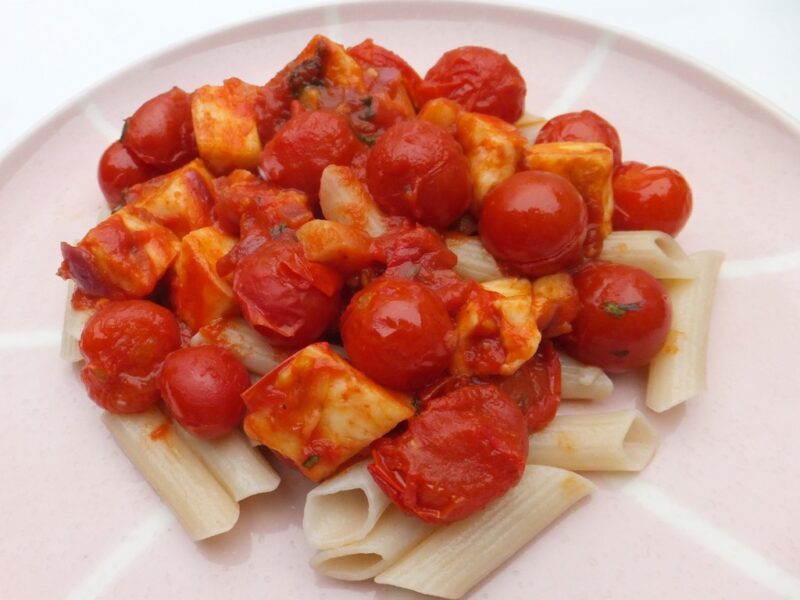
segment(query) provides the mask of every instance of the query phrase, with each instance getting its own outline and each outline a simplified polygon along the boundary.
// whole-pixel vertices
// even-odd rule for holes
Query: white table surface
[[[335,3],[330,0],[233,0],[223,3],[185,3],[151,0],[118,3],[105,0],[3,0],[0,26],[0,156],[62,105],[88,88],[137,61],[213,31],[294,8]],[[649,40],[705,64],[758,93],[795,118],[800,120],[800,70],[795,63],[800,55],[800,2],[793,0],[732,0],[723,3],[711,0],[671,0],[655,3],[624,0],[601,2],[590,0],[519,0],[507,3],[548,10],[596,22]]]

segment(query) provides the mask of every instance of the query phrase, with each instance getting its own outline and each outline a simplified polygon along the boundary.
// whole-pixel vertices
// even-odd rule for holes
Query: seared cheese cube
[[[535,144],[525,148],[525,162],[528,169],[546,171],[563,176],[571,182],[582,196],[587,208],[588,229],[584,247],[584,255],[590,258],[596,257],[602,249],[603,241],[612,230],[613,204],[612,178],[613,174],[613,153],[607,146],[597,143],[569,142],[558,142],[545,144]]]
[[[473,214],[479,215],[483,199],[491,189],[515,173],[522,161],[524,148],[527,142],[524,136],[516,130],[514,126],[496,117],[476,113],[462,112],[457,117],[457,139],[463,148],[468,160],[470,177],[473,194]]]
[[[61,247],[64,260],[58,273],[63,277],[73,279],[81,290],[88,294],[115,299],[144,297],[152,292],[173,261],[180,248],[180,242],[172,232],[159,224],[148,212],[130,206],[119,210],[90,230],[75,247],[63,242]]]
[[[211,171],[218,175],[224,174],[238,168],[245,169],[256,169],[262,148],[262,144],[259,136],[256,115],[258,88],[234,77],[225,81],[222,86],[204,86],[195,91],[192,97],[192,119],[199,155],[206,163]]]
[[[243,427],[250,437],[289,459],[310,479],[319,481],[335,473],[342,464],[415,413],[408,397],[379,386],[332,351],[327,343],[316,343],[302,349],[262,378],[242,395],[248,410]]]
[[[371,246],[371,239],[367,234],[356,227],[322,219],[315,219],[306,223],[296,231],[296,235],[303,248],[303,252],[306,258],[314,262],[330,265],[341,272],[348,274],[355,274],[377,262]]]
[[[525,278],[507,277],[505,278],[495,279],[481,283],[483,289],[497,293],[505,297],[526,296],[532,294],[532,286],[531,281]]]
[[[512,374],[535,354],[541,338],[536,322],[533,298],[530,292],[519,294],[520,288],[514,285],[507,288],[511,296],[505,296],[490,289],[505,287],[505,283],[499,286],[490,283],[473,294],[461,308],[456,320],[458,342],[451,365],[451,373],[455,375],[474,375],[483,376]]]
[[[214,203],[213,184],[211,176],[200,159],[196,159],[180,168],[161,176],[131,187],[125,195],[126,203],[144,210],[151,214],[160,224],[169,229],[178,237],[182,237],[191,231],[211,224],[211,211]]]
[[[568,333],[572,330],[571,322],[577,317],[581,307],[579,296],[570,275],[566,273],[557,273],[538,278],[533,283],[532,288],[537,324],[544,337],[552,337]]]
[[[205,227],[192,232],[182,238],[180,252],[175,262],[170,290],[171,303],[178,317],[186,323],[192,331],[196,331],[201,327],[215,319],[239,314],[239,306],[229,282],[217,275],[216,266],[218,260],[232,250],[237,241],[236,238],[226,235],[213,227]]]
[[[446,131],[452,135],[456,135],[458,118],[463,111],[460,105],[454,101],[446,98],[435,98],[425,103],[418,114],[419,119],[435,125]]]

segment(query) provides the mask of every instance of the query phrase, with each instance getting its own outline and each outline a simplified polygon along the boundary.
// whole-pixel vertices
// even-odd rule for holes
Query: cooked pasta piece
[[[60,357],[69,362],[77,362],[83,360],[79,345],[79,341],[84,327],[89,318],[94,314],[95,310],[90,308],[80,309],[74,308],[71,300],[76,288],[74,281],[70,280],[67,283],[67,296],[62,331]]]
[[[270,371],[288,357],[290,353],[285,350],[274,348],[268,344],[260,334],[256,331],[242,318],[234,318],[217,320],[202,328],[192,337],[190,345],[195,346],[207,344],[219,344],[234,353],[249,371],[262,375]]]
[[[538,116],[525,112],[514,125],[518,130],[530,143],[534,143],[539,132],[543,125],[547,122],[547,118]]]
[[[238,520],[239,506],[200,460],[176,433],[170,423],[159,410],[154,408],[142,413],[126,414],[103,413],[102,419],[115,441],[142,475],[169,506],[192,539],[198,541],[229,531]]]
[[[390,503],[367,470],[368,460],[352,466],[316,487],[307,495],[303,519],[303,526],[308,544],[317,549],[329,549],[364,540]]]
[[[384,571],[410,549],[418,544],[434,531],[434,527],[415,517],[407,515],[391,504],[383,513],[374,527],[363,540],[321,551],[313,556],[309,564],[316,570],[335,579],[353,581],[369,579]]]
[[[666,233],[659,231],[615,231],[606,238],[599,259],[624,264],[642,269],[659,279],[683,279],[695,277],[694,270],[686,254],[674,238]]]
[[[502,278],[503,274],[495,259],[483,245],[478,237],[474,237],[457,234],[448,234],[445,238],[448,249],[458,256],[458,261],[454,269],[457,273],[463,277],[481,282]]]
[[[270,492],[276,489],[280,482],[280,477],[259,451],[251,445],[249,439],[238,429],[219,438],[209,440],[200,438],[188,432],[175,422],[171,424],[180,437],[193,452],[199,457],[214,476],[225,488],[234,500],[238,502],[253,495]]]
[[[640,471],[649,463],[659,443],[654,428],[638,410],[629,409],[611,412],[568,415],[559,415],[543,430],[530,436],[529,464],[545,465],[578,471]]]
[[[561,371],[561,394],[563,399],[585,399],[598,400],[610,396],[613,391],[613,381],[598,367],[583,364],[563,353],[560,353]]]
[[[375,578],[376,582],[395,586],[443,598],[458,599],[504,562],[576,502],[593,491],[594,485],[586,479],[571,472],[550,467],[528,465],[520,482],[505,495],[482,511],[462,520],[438,529],[420,544]]]
[[[688,256],[695,274],[694,279],[664,281],[672,303],[673,312],[671,329],[664,346],[650,364],[646,396],[646,406],[657,412],[662,412],[695,396],[706,389],[706,357],[710,317],[717,277],[725,255],[717,251],[705,251]]]
[[[321,210],[326,219],[355,227],[375,237],[385,234],[388,230],[388,219],[376,204],[365,187],[357,178],[351,168],[344,166],[329,165],[322,173],[319,193]]]

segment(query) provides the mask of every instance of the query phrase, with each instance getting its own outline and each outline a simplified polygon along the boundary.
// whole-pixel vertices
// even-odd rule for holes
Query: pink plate
[[[639,41],[586,24],[532,11],[473,4],[388,3],[309,10],[260,21],[207,37],[136,66],[88,93],[37,130],[0,163],[0,234],[5,283],[0,290],[0,351],[4,361],[5,425],[0,441],[0,558],[3,598],[53,597],[90,598],[411,598],[415,596],[371,583],[345,584],[317,575],[306,565],[311,554],[300,529],[303,496],[309,485],[289,473],[277,492],[245,501],[234,533],[194,545],[115,445],[99,420],[99,411],[86,397],[74,368],[57,358],[65,284],[54,275],[60,260],[58,241],[78,239],[94,222],[103,201],[94,180],[97,160],[126,117],[144,100],[176,84],[188,90],[232,75],[264,83],[318,31],[349,45],[371,36],[424,72],[444,50],[467,44],[488,46],[507,53],[527,78],[529,111],[545,115],[589,107],[614,122],[621,135],[626,158],[678,167],[693,185],[696,211],[679,241],[690,251],[716,247],[727,252],[711,327],[708,393],[664,415],[650,415],[662,435],[662,446],[650,467],[639,476],[597,476],[599,491],[550,528],[472,592],[471,598],[800,598],[800,453],[797,346],[800,335],[800,207],[800,131],[797,124],[716,76]],[[607,406],[641,405],[643,389],[639,378],[626,377]]]

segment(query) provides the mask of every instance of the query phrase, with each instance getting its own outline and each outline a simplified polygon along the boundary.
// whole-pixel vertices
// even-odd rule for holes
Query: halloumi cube
[[[232,250],[238,238],[226,235],[214,227],[205,227],[192,232],[182,238],[180,252],[175,261],[170,289],[170,300],[176,315],[194,331],[218,318],[235,316],[241,312],[229,281],[218,276],[216,269],[217,261]]]
[[[596,257],[602,249],[603,240],[611,233],[614,204],[612,183],[613,171],[613,154],[610,148],[600,143],[566,142],[530,145],[525,150],[525,162],[528,169],[545,171],[557,174],[569,180],[582,196],[587,208],[588,230],[584,246],[584,256],[591,258]]]
[[[316,482],[335,473],[340,466],[374,441],[390,431],[400,422],[413,416],[414,410],[408,396],[384,388],[371,380],[331,350],[327,343],[321,342],[307,346],[289,358],[244,392],[242,396],[248,409],[244,424],[245,431],[252,438],[292,461],[302,473]]]
[[[256,117],[256,107],[258,99],[258,87],[244,82],[236,78],[231,78],[224,81],[222,86],[204,86],[196,90],[192,97],[192,119],[199,155],[206,163],[211,171],[218,175],[224,174],[236,169],[253,169],[257,167],[262,145],[258,132],[258,125]]]
[[[455,136],[457,131],[457,124],[459,115],[464,112],[461,106],[457,102],[444,98],[434,98],[425,103],[422,107],[417,117],[421,120],[428,122],[437,126]]]

